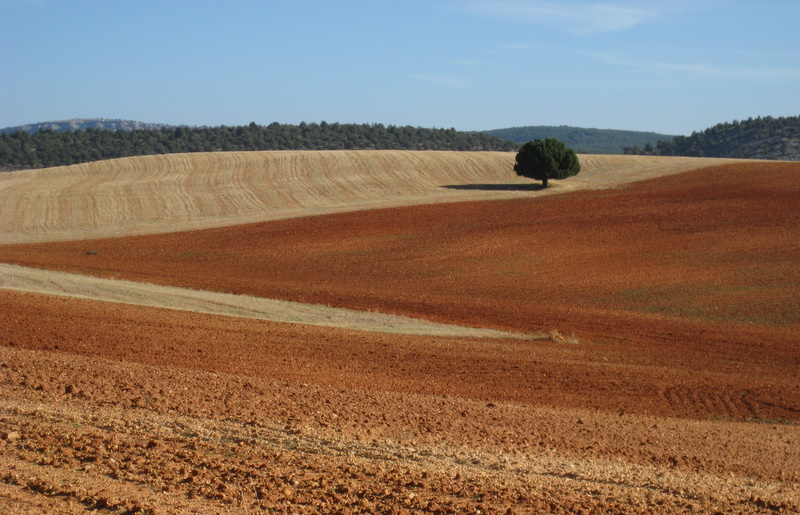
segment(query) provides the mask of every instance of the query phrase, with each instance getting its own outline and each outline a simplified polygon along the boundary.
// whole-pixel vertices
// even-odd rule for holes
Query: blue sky
[[[256,0],[0,0],[0,127],[71,118],[116,118],[184,125],[225,125],[314,122],[371,123],[480,130],[529,125],[564,125],[687,134],[719,123],[753,116],[800,116],[800,3],[796,0],[660,0],[656,1],[590,0],[354,0],[350,1]]]

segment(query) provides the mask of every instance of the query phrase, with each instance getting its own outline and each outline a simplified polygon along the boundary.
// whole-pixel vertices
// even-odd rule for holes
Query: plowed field
[[[348,513],[791,512],[800,510],[800,227],[800,164],[745,162],[679,173],[603,190],[562,191],[559,196],[512,190],[517,198],[426,204],[278,220],[184,232],[102,239],[0,246],[0,261],[110,278],[404,315],[455,325],[553,335],[550,339],[529,340],[392,334],[267,321],[0,290],[0,387],[3,394],[0,428],[0,500],[10,513],[83,511]],[[499,187],[485,185],[454,191],[497,192]]]

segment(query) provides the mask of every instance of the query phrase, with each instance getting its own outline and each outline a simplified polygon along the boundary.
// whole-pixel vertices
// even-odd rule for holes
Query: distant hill
[[[656,133],[606,129],[583,128],[566,126],[526,126],[484,131],[482,133],[516,142],[520,144],[537,139],[555,138],[561,140],[569,147],[579,153],[592,154],[623,154],[626,147],[643,147],[649,143],[654,146],[660,140],[670,140],[675,136]]]
[[[669,140],[659,141],[654,148],[641,148],[634,146],[626,149],[626,153],[672,156],[705,157],[722,157],[800,161],[800,116],[775,118],[768,116],[758,118],[719,124],[700,132],[696,132],[687,137],[678,136]]]
[[[85,130],[90,128],[115,131],[123,130],[157,129],[170,126],[165,124],[148,123],[136,121],[115,119],[72,119],[61,121],[51,121],[18,126],[10,127],[0,129],[0,133],[12,133],[18,131],[26,132],[31,134],[39,131],[51,129],[57,132],[63,132],[69,130]]]

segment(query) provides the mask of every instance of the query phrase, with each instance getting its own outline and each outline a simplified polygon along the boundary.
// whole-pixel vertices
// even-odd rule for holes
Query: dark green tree
[[[516,156],[516,163],[513,170],[520,176],[542,181],[543,187],[547,188],[549,179],[564,179],[576,175],[580,170],[580,165],[577,156],[573,150],[566,147],[564,143],[554,138],[532,140],[522,146]]]

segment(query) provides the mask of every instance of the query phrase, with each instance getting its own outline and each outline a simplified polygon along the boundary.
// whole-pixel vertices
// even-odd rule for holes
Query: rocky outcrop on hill
[[[12,133],[18,131],[33,133],[43,130],[51,129],[57,132],[63,132],[69,130],[85,130],[91,128],[114,131],[119,130],[127,130],[158,129],[170,126],[165,124],[149,123],[129,120],[113,119],[72,119],[61,121],[51,121],[17,126],[0,129],[0,133]]]

